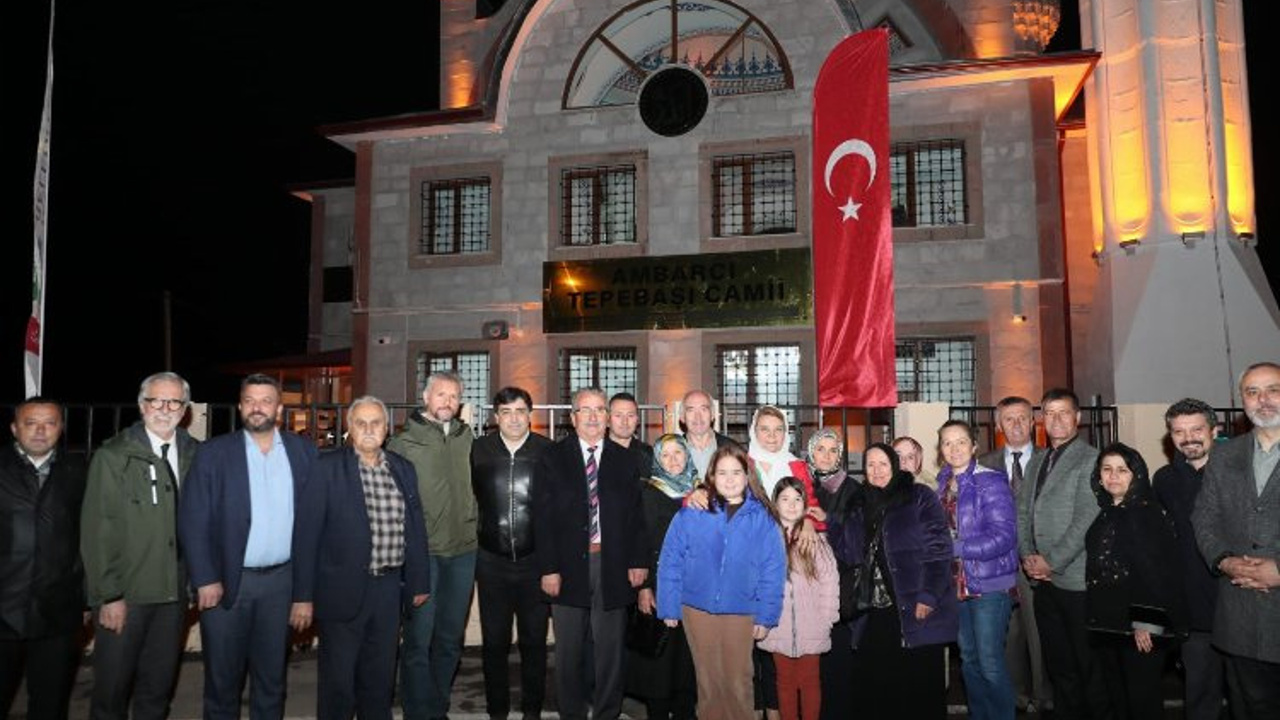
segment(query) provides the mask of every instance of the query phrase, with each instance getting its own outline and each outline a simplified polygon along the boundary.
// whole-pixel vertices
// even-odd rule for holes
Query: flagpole
[[[46,258],[51,131],[51,107],[53,83],[53,41],[55,10],[55,0],[50,0],[49,29],[48,35],[46,83],[38,141],[33,193],[33,218],[34,240],[32,288],[32,313],[27,326],[24,355],[25,397],[40,394],[42,388],[45,293],[47,262]]]

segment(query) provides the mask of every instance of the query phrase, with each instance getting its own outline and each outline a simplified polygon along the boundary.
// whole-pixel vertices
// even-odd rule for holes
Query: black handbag
[[[839,612],[840,622],[848,622],[871,608],[874,588],[874,562],[879,549],[881,535],[878,529],[868,545],[864,561],[853,566],[848,570],[840,574],[840,603]]]
[[[663,654],[668,643],[671,630],[665,623],[654,614],[647,614],[640,611],[635,605],[630,608],[627,624],[625,642],[628,649],[641,655],[652,658],[657,658]]]

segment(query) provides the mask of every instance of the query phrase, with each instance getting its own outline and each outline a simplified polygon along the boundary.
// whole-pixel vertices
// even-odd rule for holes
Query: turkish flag
[[[814,292],[819,401],[823,406],[885,407],[897,405],[895,361],[895,324],[889,166],[888,59],[888,30],[875,28],[846,38],[832,51],[820,70],[814,92],[812,209]]]

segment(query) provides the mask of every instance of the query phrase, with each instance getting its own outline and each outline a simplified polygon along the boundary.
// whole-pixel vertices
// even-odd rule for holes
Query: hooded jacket
[[[388,442],[387,448],[409,460],[415,467],[431,555],[451,557],[474,551],[477,547],[477,506],[471,483],[471,466],[470,462],[473,434],[469,425],[456,417],[450,422],[447,434],[440,423],[428,420],[419,409],[412,414],[402,430]]]
[[[180,565],[176,520],[178,489],[172,482],[162,480],[156,484],[153,496],[151,477],[166,478],[169,473],[160,465],[163,461],[153,452],[143,424],[139,422],[116,435],[95,452],[91,461],[82,512],[81,552],[85,568],[88,603],[94,607],[120,599],[133,603],[157,603],[174,602],[184,598],[186,579]],[[197,449],[197,442],[179,427],[175,436],[179,460],[179,485],[186,476]]]
[[[962,559],[969,594],[977,595],[1008,590],[1015,586],[1019,565],[1017,546],[1017,512],[1005,473],[982,466],[972,459],[967,469],[955,477],[957,485],[957,536],[953,539],[955,556]],[[938,477],[939,494],[944,493],[954,473],[950,467],[945,467]]]
[[[1087,622],[1091,629],[1127,633],[1133,630],[1132,607],[1143,606],[1160,609],[1168,617],[1170,624],[1164,631],[1175,632],[1186,629],[1185,605],[1181,585],[1182,566],[1179,560],[1179,550],[1173,525],[1157,501],[1149,481],[1147,466],[1137,450],[1116,442],[1101,451],[1090,481],[1101,510],[1086,534],[1086,566]],[[1103,459],[1113,455],[1121,456],[1132,473],[1131,483],[1120,503],[1116,504],[1101,483],[1100,465]]]

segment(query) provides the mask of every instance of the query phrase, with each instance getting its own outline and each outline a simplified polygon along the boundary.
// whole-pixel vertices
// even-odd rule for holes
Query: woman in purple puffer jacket
[[[950,420],[939,429],[939,450],[945,465],[938,477],[938,490],[953,538],[955,586],[960,603],[960,628],[958,640],[970,717],[979,720],[1012,720],[1015,714],[1015,697],[1005,660],[1006,633],[1012,608],[1018,561],[1016,534],[1017,518],[1015,504],[1005,473],[976,464],[976,445],[973,428],[964,421]]]

